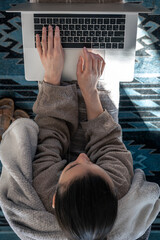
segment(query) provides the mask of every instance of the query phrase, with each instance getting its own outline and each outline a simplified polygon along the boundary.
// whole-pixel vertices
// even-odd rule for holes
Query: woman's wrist
[[[88,93],[83,94],[85,93],[82,94],[86,105],[87,115],[88,120],[91,120],[96,118],[104,111],[100,100],[98,90],[96,89],[92,91],[91,91],[87,94]]]
[[[83,97],[85,101],[87,101],[93,98],[93,97],[98,95],[98,90],[96,89],[92,89],[88,90],[84,89],[83,91],[81,88],[81,92]]]
[[[55,77],[57,78],[53,77],[54,75],[49,76],[45,75],[44,76],[44,82],[45,82],[55,85],[59,86],[60,84],[60,77]]]

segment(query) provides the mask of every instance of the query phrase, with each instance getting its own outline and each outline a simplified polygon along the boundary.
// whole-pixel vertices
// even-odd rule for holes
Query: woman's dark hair
[[[57,185],[55,200],[55,214],[60,227],[66,236],[67,237],[72,240],[103,240],[107,239],[107,235],[111,230],[114,224],[115,220],[117,216],[118,202],[117,198],[116,193],[104,179],[100,176],[90,172],[71,181],[66,187],[65,184],[61,184]]]

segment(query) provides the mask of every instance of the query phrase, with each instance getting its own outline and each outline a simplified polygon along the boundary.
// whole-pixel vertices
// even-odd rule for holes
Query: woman
[[[79,58],[77,66],[77,81],[81,91],[86,106],[87,114],[87,121],[81,122],[82,128],[85,133],[86,144],[85,153],[81,153],[74,162],[68,164],[64,158],[70,143],[70,139],[76,134],[78,123],[78,108],[76,84],[65,86],[61,85],[61,76],[64,64],[64,52],[60,40],[59,28],[55,28],[55,35],[53,40],[53,29],[49,25],[48,38],[48,45],[47,42],[46,27],[43,28],[42,37],[42,48],[38,34],[36,37],[37,48],[40,58],[45,70],[44,80],[36,100],[33,107],[33,111],[37,114],[35,120],[38,125],[40,130],[38,138],[38,143],[37,150],[33,164],[33,186],[41,199],[47,211],[55,215],[60,226],[69,239],[102,239],[106,239],[107,235],[111,230],[114,224],[117,214],[118,200],[122,198],[128,191],[130,187],[133,175],[133,162],[131,154],[126,148],[121,139],[122,130],[119,124],[115,122],[106,109],[103,109],[97,88],[97,83],[99,78],[102,74],[105,66],[104,60],[98,55],[89,52],[84,48],[83,57]]]
[[[115,221],[117,212],[117,199],[120,199],[128,190],[132,173],[132,159],[130,154],[122,143],[118,138],[121,137],[121,130],[118,124],[112,119],[117,119],[112,114],[113,118],[107,113],[109,111],[108,104],[104,112],[103,110],[96,86],[98,78],[103,71],[104,67],[104,61],[99,56],[86,51],[84,53],[83,64],[79,61],[77,67],[77,78],[86,105],[88,121],[81,122],[82,127],[85,134],[86,142],[86,146],[85,150],[87,154],[81,153],[75,161],[67,165],[64,157],[70,142],[70,138],[77,132],[78,118],[78,112],[77,89],[75,84],[70,85],[65,87],[60,85],[60,77],[63,66],[64,57],[62,48],[60,42],[59,32],[55,31],[57,33],[54,39],[54,49],[53,46],[53,33],[51,28],[48,44],[46,46],[46,33],[43,32],[42,48],[37,37],[37,49],[46,70],[45,81],[43,82],[33,109],[37,114],[35,120],[39,126],[39,133],[37,150],[33,164],[33,184],[47,211],[55,215],[64,233],[71,239],[106,239]],[[5,190],[1,202],[5,213],[11,215],[9,205],[15,213],[15,204],[19,215],[19,209],[17,202],[21,203],[25,218],[19,224],[20,230],[28,213],[29,207],[23,204],[22,197],[13,194],[13,201],[17,196],[14,207],[10,206],[10,202],[8,198],[4,200]],[[13,115],[13,104],[7,105],[7,101],[5,106],[1,104],[2,114],[2,118],[7,120],[9,125],[10,118],[14,120]],[[28,222],[26,226],[27,235],[31,223],[31,231],[34,224],[36,225],[40,219],[36,219],[38,212],[34,210],[35,218],[35,223]],[[23,169],[27,176],[23,179],[25,188],[28,183],[28,167]],[[150,232],[150,227],[140,239],[147,240]],[[24,202],[29,201],[29,196],[25,194]],[[14,117],[28,117],[17,113]],[[6,136],[4,137],[2,150],[4,148]],[[5,180],[2,185],[6,190]],[[57,69],[51,69],[57,64]],[[41,233],[43,234],[43,229],[47,226],[43,226]],[[21,154],[19,161],[22,162]],[[38,204],[36,209],[41,208]],[[17,229],[17,224],[14,225],[15,229]],[[101,65],[98,59],[102,60]],[[17,174],[16,181],[10,181],[17,183]],[[38,213],[41,215],[42,210]],[[57,70],[60,65],[59,72]],[[118,232],[122,230],[118,228]],[[3,155],[6,152],[2,151]],[[130,171],[130,177],[128,172]]]

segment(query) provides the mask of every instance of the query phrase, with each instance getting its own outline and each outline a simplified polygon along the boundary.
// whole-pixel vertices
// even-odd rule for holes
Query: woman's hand
[[[105,66],[105,62],[102,57],[98,54],[93,54],[95,53],[88,52],[86,48],[83,48],[84,54],[84,59],[80,56],[78,61],[77,68],[77,77],[78,83],[82,93],[82,95],[86,95],[90,93],[92,93],[91,94],[97,90],[97,84],[98,80],[102,74]]]
[[[46,27],[43,27],[42,32],[42,46],[41,48],[40,38],[38,34],[36,34],[36,46],[42,63],[45,70],[44,81],[55,85],[60,85],[60,80],[64,65],[64,51],[61,44],[60,33],[59,27],[57,26],[56,25],[54,40],[53,39],[53,30],[51,25],[49,25],[48,30],[48,43],[47,45]]]

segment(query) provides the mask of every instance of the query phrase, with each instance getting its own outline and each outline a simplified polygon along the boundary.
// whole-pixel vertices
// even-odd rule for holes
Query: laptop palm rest
[[[43,81],[44,73],[45,73],[44,68],[42,64],[36,48],[26,48],[28,49],[24,49],[24,61],[30,62],[30,64],[26,65],[25,70],[25,74],[26,80],[33,81]],[[77,73],[77,67],[78,59],[80,55],[83,57],[84,57],[83,53],[83,49],[64,49],[65,54],[64,59],[64,66],[62,74],[62,80],[65,81],[77,80],[77,76],[76,71]],[[105,51],[103,50],[90,50],[92,49],[88,50],[98,54],[100,54],[104,59]],[[104,73],[101,77],[102,78],[104,77]]]
[[[112,51],[108,50],[98,50],[90,49],[87,51],[92,51],[93,53],[98,54],[104,59],[106,63],[104,71],[101,77],[100,78],[101,80],[106,81],[106,84],[111,82],[115,80],[121,82],[119,81],[126,82],[133,81],[135,60],[134,55],[135,54],[134,49],[127,51],[116,50],[114,54],[113,49]],[[44,69],[39,56],[38,53],[37,49],[29,48],[25,49],[24,50],[24,61],[30,62],[30,64],[26,65],[25,70],[25,74],[26,80],[33,81],[42,81],[44,76]],[[76,76],[78,59],[80,55],[83,56],[83,50],[81,49],[64,49],[65,53],[64,67],[63,69],[62,76],[62,80],[66,81],[77,80],[77,74]]]

